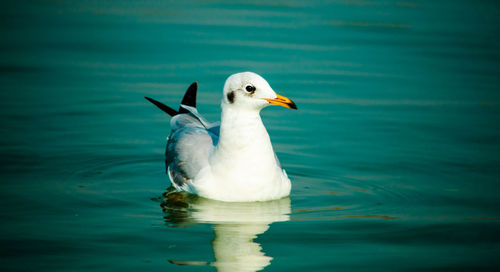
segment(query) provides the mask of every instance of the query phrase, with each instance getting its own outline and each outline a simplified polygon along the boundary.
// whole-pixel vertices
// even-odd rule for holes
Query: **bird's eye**
[[[247,92],[251,93],[255,92],[256,88],[255,87],[251,85],[247,85],[245,88]]]

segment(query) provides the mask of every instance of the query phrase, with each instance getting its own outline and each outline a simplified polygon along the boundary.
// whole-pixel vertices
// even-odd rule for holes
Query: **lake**
[[[380,1],[360,0],[312,1],[46,1],[3,2],[0,12],[2,18],[0,52],[0,161],[1,247],[0,266],[3,271],[305,271],[500,271],[500,88],[500,5],[495,1]],[[219,121],[222,87],[229,74],[250,70],[264,76],[277,93],[295,100],[298,111],[269,106],[261,113],[280,161],[292,182],[291,197],[269,202],[225,203],[182,194],[165,195],[170,184],[164,166],[165,144],[170,130],[169,117],[142,98],[147,95],[176,108],[189,84],[198,81],[198,110],[210,121]]]

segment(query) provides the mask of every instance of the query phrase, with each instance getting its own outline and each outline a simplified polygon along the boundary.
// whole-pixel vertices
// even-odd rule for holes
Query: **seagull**
[[[277,105],[292,109],[297,109],[295,103],[287,97],[276,94],[264,78],[254,72],[243,72],[229,76],[224,85],[221,106],[221,122],[211,123],[199,114],[196,108],[196,96],[198,85],[196,81],[187,89],[178,111],[146,96],[145,98],[172,117],[170,122],[171,132],[167,139],[167,143],[165,157],[166,170],[173,187],[178,191],[185,191],[205,198],[229,202],[243,202],[275,200],[288,196],[291,190],[291,183],[285,171],[281,166],[272,146],[269,135],[260,117],[260,111],[268,105]]]

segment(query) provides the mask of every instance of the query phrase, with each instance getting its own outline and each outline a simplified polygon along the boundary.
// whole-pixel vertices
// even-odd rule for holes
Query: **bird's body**
[[[169,177],[174,187],[178,190],[190,192],[207,198],[224,201],[263,201],[277,199],[290,195],[291,184],[286,172],[282,169],[273,149],[269,136],[260,117],[260,110],[271,103],[291,108],[297,108],[291,100],[276,94],[262,77],[250,72],[234,74],[227,79],[224,89],[224,98],[221,104],[222,111],[220,124],[207,122],[195,109],[196,83],[190,86],[179,111],[171,120],[171,133],[168,138],[165,161]],[[154,100],[147,98],[160,108],[165,107],[174,112],[174,110]],[[190,97],[191,101],[187,101],[186,97]]]

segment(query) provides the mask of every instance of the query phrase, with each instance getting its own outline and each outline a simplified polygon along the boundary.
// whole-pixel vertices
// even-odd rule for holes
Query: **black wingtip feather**
[[[197,82],[193,82],[189,87],[186,92],[182,100],[181,105],[184,105],[196,108],[196,99],[198,84]],[[179,113],[187,113],[190,112],[181,107],[179,109]]]
[[[146,99],[163,111],[171,116],[175,116],[176,115],[180,113],[162,103],[153,99],[148,97],[143,97]]]

